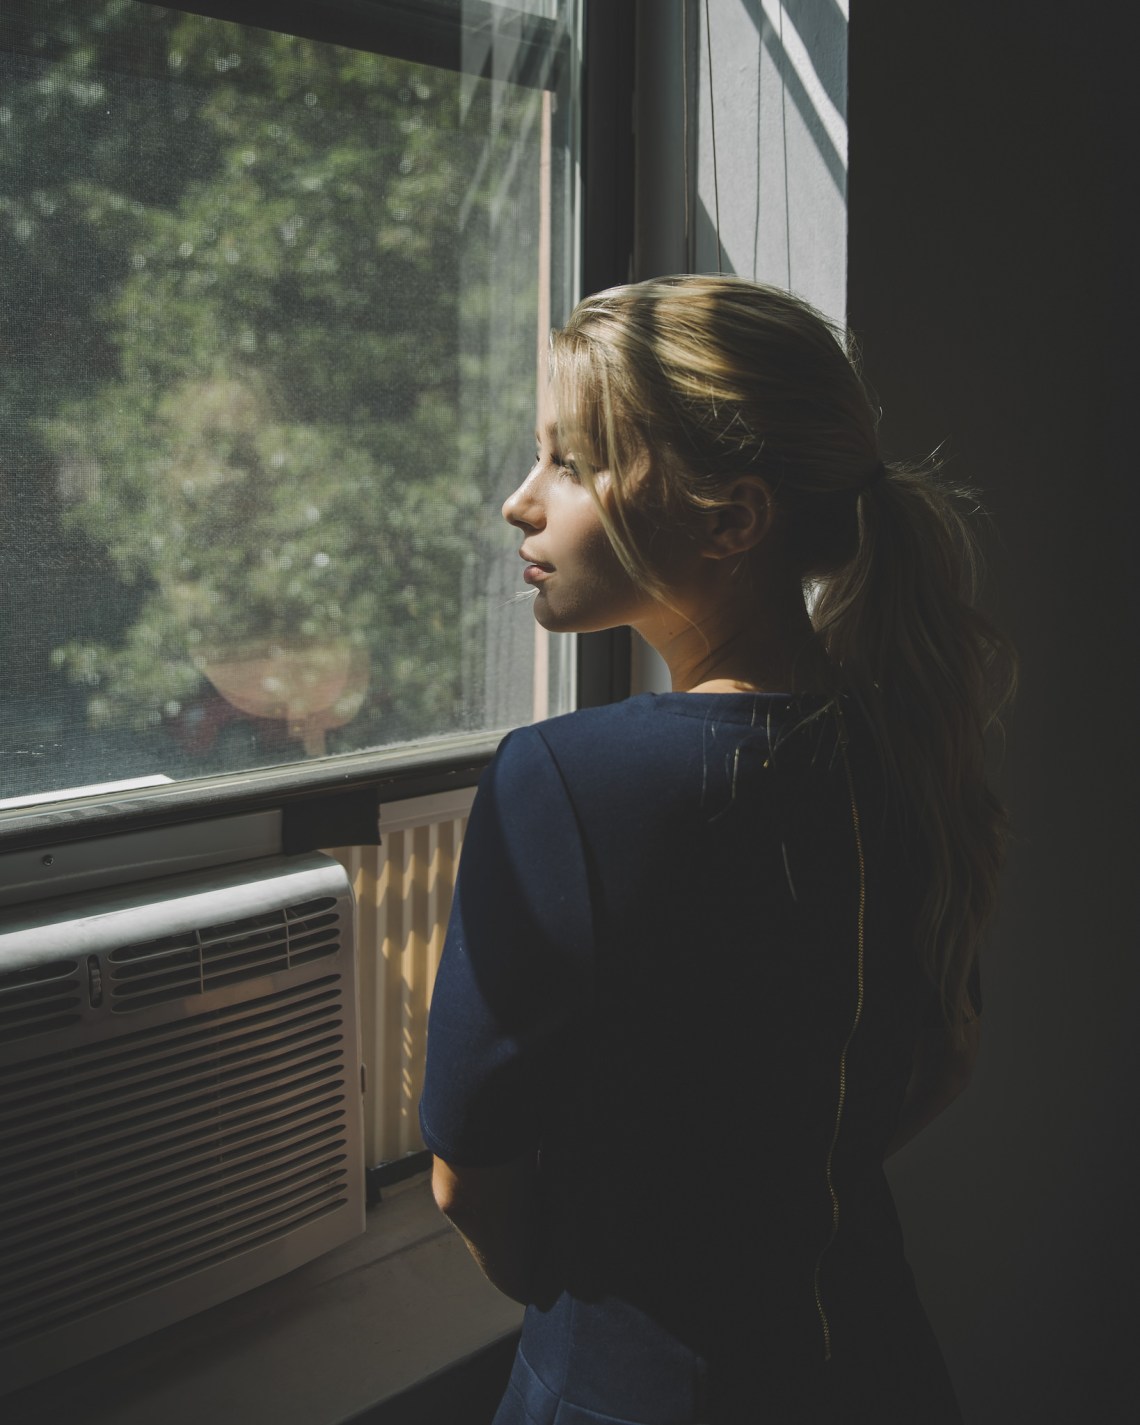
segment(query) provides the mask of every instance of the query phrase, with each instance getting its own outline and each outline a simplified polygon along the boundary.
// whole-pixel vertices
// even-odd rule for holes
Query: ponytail
[[[870,719],[889,778],[901,791],[911,841],[919,850],[924,895],[919,909],[918,936],[928,974],[938,989],[946,1021],[957,1030],[974,1016],[967,985],[981,933],[994,905],[1007,839],[1006,812],[986,782],[986,736],[1015,689],[1015,660],[1005,639],[976,607],[980,556],[970,517],[976,507],[966,491],[947,484],[933,468],[893,465],[863,489],[856,504],[857,542],[853,557],[819,580],[812,620],[827,652]]]

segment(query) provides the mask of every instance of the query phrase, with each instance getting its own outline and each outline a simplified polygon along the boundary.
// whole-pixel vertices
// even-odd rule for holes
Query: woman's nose
[[[536,479],[539,470],[537,464],[520,485],[505,501],[502,507],[503,518],[509,523],[520,528],[536,529],[540,527],[542,522],[541,504],[537,498]]]

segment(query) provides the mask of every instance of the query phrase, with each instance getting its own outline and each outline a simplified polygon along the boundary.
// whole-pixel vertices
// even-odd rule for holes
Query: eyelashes
[[[576,462],[570,458],[563,458],[555,452],[551,452],[548,457],[549,463],[558,473],[560,477],[568,478],[576,483],[580,483],[580,473]],[[538,448],[535,455],[535,462],[537,466],[543,464],[544,460],[542,449]]]

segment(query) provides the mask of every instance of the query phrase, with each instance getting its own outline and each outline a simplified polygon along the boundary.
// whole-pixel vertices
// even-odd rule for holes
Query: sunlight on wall
[[[846,311],[847,49],[847,5],[819,0],[709,0],[707,36],[704,4],[697,5],[699,38],[695,59],[697,97],[695,269],[726,270],[789,288],[841,321]],[[716,226],[719,196],[721,258],[718,265]],[[713,164],[714,119],[716,139],[716,173]],[[713,81],[709,85],[709,40]]]

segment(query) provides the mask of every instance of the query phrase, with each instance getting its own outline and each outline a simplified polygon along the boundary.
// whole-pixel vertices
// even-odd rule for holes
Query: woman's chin
[[[564,634],[573,633],[584,634],[604,631],[623,626],[627,622],[619,617],[608,618],[604,615],[583,610],[560,610],[551,606],[540,594],[534,601],[532,608],[535,621],[548,632]]]
[[[584,631],[572,614],[553,608],[540,592],[533,602],[532,609],[535,620],[542,628],[551,633],[571,633]]]

